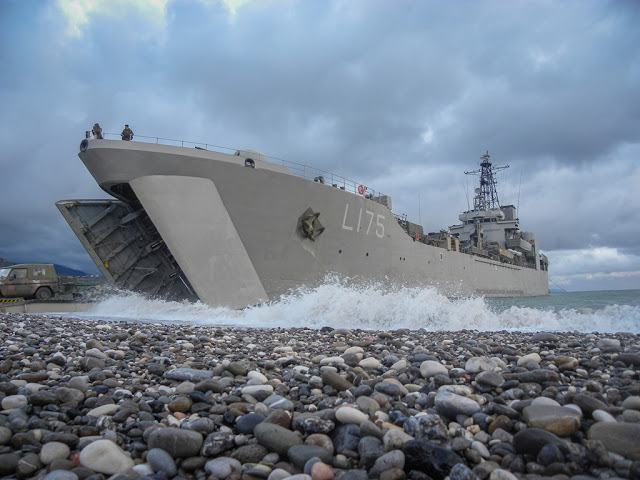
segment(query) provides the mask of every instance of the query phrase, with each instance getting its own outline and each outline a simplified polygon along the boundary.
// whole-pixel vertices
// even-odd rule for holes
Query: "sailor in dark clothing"
[[[95,123],[92,129],[92,133],[93,133],[95,139],[103,139],[102,130],[98,123]]]
[[[121,134],[122,140],[127,141],[131,141],[133,137],[134,133],[133,132],[129,127],[129,125],[125,125],[125,127]]]

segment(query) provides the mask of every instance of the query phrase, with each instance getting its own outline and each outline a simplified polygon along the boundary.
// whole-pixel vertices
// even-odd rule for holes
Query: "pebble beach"
[[[636,333],[427,331],[402,329],[383,331],[334,328],[248,328],[84,320],[61,316],[10,314],[0,314],[0,478],[63,480],[140,479],[255,479],[330,480],[401,479],[502,480],[549,478],[560,480],[640,478],[640,343]]]

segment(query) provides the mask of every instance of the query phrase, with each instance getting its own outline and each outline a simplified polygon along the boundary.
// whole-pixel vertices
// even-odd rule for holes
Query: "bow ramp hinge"
[[[303,235],[312,240],[313,240],[322,233],[325,229],[320,222],[318,218],[321,212],[314,212],[311,208],[307,208],[306,210],[299,219],[299,224],[302,230]]]

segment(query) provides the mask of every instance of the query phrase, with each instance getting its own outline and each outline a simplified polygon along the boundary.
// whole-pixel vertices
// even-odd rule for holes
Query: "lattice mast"
[[[481,157],[482,161],[480,164],[481,169],[472,171],[465,171],[465,174],[472,175],[480,175],[480,187],[475,189],[474,206],[474,211],[486,211],[491,209],[500,208],[500,206],[497,189],[497,183],[493,173],[510,167],[509,165],[498,167],[493,167],[490,161],[490,156],[488,151]]]

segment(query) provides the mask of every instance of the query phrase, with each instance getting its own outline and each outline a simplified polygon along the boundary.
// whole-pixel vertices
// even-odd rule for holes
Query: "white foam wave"
[[[95,305],[91,310],[79,315],[84,318],[149,322],[183,323],[199,325],[271,328],[276,327],[300,327],[319,328],[326,326],[337,328],[388,330],[403,328],[442,331],[472,330],[487,331],[507,330],[528,332],[545,330],[550,331],[615,332],[621,331],[640,332],[640,306],[613,305],[594,311],[569,309],[558,310],[513,306],[500,312],[482,298],[450,299],[440,294],[433,288],[400,288],[392,291],[380,285],[352,286],[335,279],[313,289],[302,289],[277,301],[241,310],[210,306],[200,303],[174,302],[148,299],[133,293],[122,292],[106,298]]]

